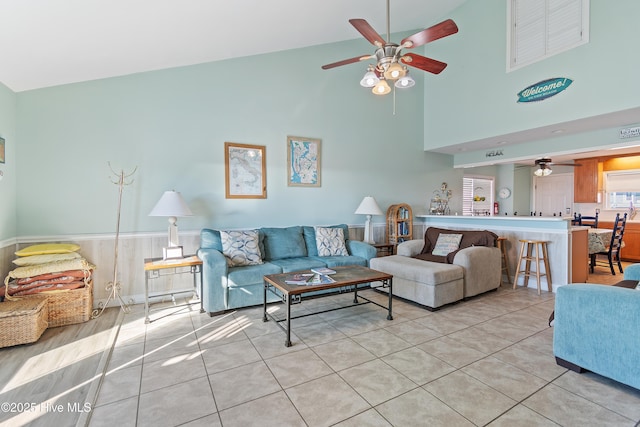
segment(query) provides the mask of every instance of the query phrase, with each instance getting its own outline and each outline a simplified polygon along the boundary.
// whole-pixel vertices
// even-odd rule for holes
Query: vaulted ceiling
[[[3,18],[0,27],[0,81],[16,92],[51,86],[252,55],[360,38],[360,34],[347,22],[351,18],[364,18],[382,34],[386,33],[386,0],[329,0],[317,1],[283,0],[1,0],[0,14]],[[423,29],[434,24],[467,0],[391,0],[391,32]]]

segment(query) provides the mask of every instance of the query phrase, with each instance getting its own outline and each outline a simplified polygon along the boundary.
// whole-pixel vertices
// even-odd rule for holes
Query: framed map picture
[[[287,136],[288,186],[298,186],[321,187],[321,140],[310,138],[291,136]]]
[[[4,139],[0,137],[0,163],[5,163],[5,141]]]
[[[225,142],[225,167],[226,189],[226,198],[266,198],[266,146],[240,144]]]

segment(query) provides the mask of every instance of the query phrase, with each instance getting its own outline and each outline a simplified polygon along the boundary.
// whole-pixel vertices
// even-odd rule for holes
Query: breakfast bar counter
[[[471,230],[488,230],[507,239],[506,243],[507,255],[509,262],[509,270],[515,275],[520,246],[519,239],[526,239],[547,241],[553,292],[561,285],[576,282],[583,282],[587,279],[582,273],[587,263],[587,257],[581,255],[587,250],[580,247],[587,239],[575,239],[580,246],[576,248],[574,244],[573,233],[586,233],[587,227],[572,227],[570,218],[556,217],[510,216],[475,216],[441,215],[417,215],[414,224],[414,236],[422,236],[427,227],[431,226],[450,229]],[[543,290],[547,288],[546,275],[541,278]],[[521,287],[525,282],[521,274],[517,282]],[[529,280],[529,287],[536,288],[536,281]]]

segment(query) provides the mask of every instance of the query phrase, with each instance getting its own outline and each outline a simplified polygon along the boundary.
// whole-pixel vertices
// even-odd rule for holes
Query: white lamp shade
[[[173,191],[165,191],[160,199],[149,214],[149,216],[179,217],[193,216],[191,211],[179,192]]]
[[[371,196],[366,196],[362,201],[356,210],[354,214],[373,215],[383,215],[383,213],[379,207],[375,199]]]

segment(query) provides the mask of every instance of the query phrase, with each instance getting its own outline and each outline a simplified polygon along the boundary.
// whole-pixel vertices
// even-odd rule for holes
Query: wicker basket
[[[37,298],[32,298],[8,301],[0,303],[0,347],[4,347],[13,346],[21,344],[32,343],[38,340],[47,327],[48,309],[46,298],[39,297]]]
[[[48,293],[44,292],[39,294],[20,297],[26,299],[41,297],[46,295],[48,303],[48,328],[87,322],[90,319],[93,305],[92,281],[88,281],[90,282],[82,288],[65,291],[56,291]]]

